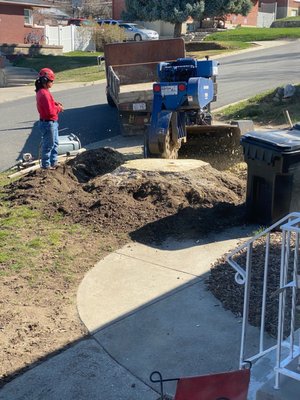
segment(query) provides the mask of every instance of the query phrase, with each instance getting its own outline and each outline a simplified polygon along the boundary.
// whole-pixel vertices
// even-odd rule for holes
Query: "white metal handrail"
[[[235,279],[238,284],[244,285],[244,292],[243,315],[240,354],[240,367],[243,366],[245,358],[250,361],[254,361],[272,350],[276,348],[276,362],[275,369],[276,377],[275,388],[279,388],[279,374],[283,374],[294,378],[300,380],[300,373],[295,378],[295,373],[291,373],[290,369],[286,368],[293,358],[300,356],[299,350],[300,346],[295,346],[294,342],[296,299],[296,291],[298,287],[298,257],[300,226],[300,213],[294,212],[281,219],[271,226],[249,240],[230,253],[227,257],[228,263],[236,270]],[[246,357],[245,346],[247,334],[249,311],[252,265],[253,246],[256,241],[265,236],[266,240],[265,245],[265,253],[263,277],[263,286],[261,304],[259,346],[259,351],[255,354]],[[277,345],[269,347],[265,347],[265,328],[267,289],[269,274],[271,234],[276,228],[282,230],[282,239],[280,269],[280,286],[274,295],[279,295],[278,323],[277,332]],[[281,360],[282,346],[286,346],[286,342],[283,339],[286,302],[286,291],[289,287],[292,291],[291,317],[290,336],[290,353],[287,359]],[[287,283],[289,261],[291,254],[291,233],[295,234],[294,246],[293,279],[291,282]],[[233,257],[246,252],[246,264],[244,268],[235,261]]]

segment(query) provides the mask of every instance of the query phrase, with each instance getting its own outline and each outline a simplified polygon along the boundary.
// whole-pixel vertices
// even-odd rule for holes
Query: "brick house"
[[[263,4],[276,4],[275,9],[277,10],[276,15],[276,19],[278,19],[288,17],[299,16],[300,14],[300,0],[276,0],[278,1],[270,0],[260,0],[260,5]]]
[[[258,11],[258,0],[252,0],[253,4],[253,7],[248,16],[244,17],[240,15],[228,15],[226,20],[230,23],[235,25],[239,24],[244,25],[256,26],[257,17]],[[112,17],[115,19],[121,19],[121,13],[125,8],[125,0],[112,0]]]
[[[121,19],[121,14],[122,12],[125,8],[125,0],[112,0],[112,18],[115,19]]]
[[[257,0],[252,0],[253,6],[248,15],[246,16],[231,14],[226,16],[226,24],[238,25],[247,26],[257,26],[257,19],[259,8],[259,1]]]
[[[24,43],[24,39],[26,35],[33,31],[38,34],[42,34],[44,30],[43,23],[43,16],[38,11],[42,8],[50,8],[51,6],[39,1],[31,0],[0,0],[0,44],[6,43],[9,44],[19,44]]]

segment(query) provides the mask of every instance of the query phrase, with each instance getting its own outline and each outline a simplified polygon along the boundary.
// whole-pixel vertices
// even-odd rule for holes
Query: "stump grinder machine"
[[[181,58],[171,62],[159,62],[158,67],[158,81],[153,86],[153,99],[152,112],[150,124],[145,136],[144,151],[144,157],[152,157],[173,159],[178,157],[178,152],[181,147],[196,151],[197,146],[203,147],[202,137],[214,138],[209,145],[213,147],[218,147],[218,141],[221,137],[227,146],[239,145],[240,137],[244,126],[247,130],[253,129],[252,121],[235,121],[229,125],[213,125],[210,108],[212,102],[216,100],[217,87],[216,80],[218,72],[218,62],[207,57],[205,60],[197,60],[193,58]]]

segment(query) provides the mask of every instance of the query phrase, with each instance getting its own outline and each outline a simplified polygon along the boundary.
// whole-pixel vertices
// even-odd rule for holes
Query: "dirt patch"
[[[0,299],[2,311],[1,315],[2,359],[1,367],[2,383],[6,382],[22,371],[50,354],[54,353],[87,334],[78,318],[75,304],[77,288],[85,273],[104,255],[131,240],[148,243],[154,240],[163,240],[170,235],[183,238],[199,237],[214,229],[221,229],[234,224],[240,224],[244,216],[245,179],[238,178],[236,174],[221,172],[208,165],[182,172],[169,172],[128,169],[124,164],[124,156],[111,149],[99,149],[83,153],[73,160],[53,171],[37,170],[6,187],[5,195],[13,207],[23,205],[39,210],[50,220],[67,227],[77,224],[86,228],[92,233],[84,239],[80,233],[72,232],[59,243],[59,252],[63,255],[67,250],[72,253],[72,259],[64,261],[69,265],[68,275],[72,274],[71,280],[64,269],[58,270],[56,266],[56,255],[50,250],[42,252],[34,261],[36,274],[34,281],[30,268],[17,272],[4,275]],[[35,235],[41,229],[37,221]],[[3,263],[2,268],[6,272],[7,264]],[[28,237],[33,232],[27,232]]]

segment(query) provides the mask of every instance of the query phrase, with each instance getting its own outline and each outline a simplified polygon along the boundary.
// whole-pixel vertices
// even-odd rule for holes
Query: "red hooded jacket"
[[[55,101],[52,95],[48,89],[42,88],[36,94],[37,107],[40,117],[41,120],[48,120],[57,121],[58,119],[58,113],[62,111],[62,107],[56,102]]]

